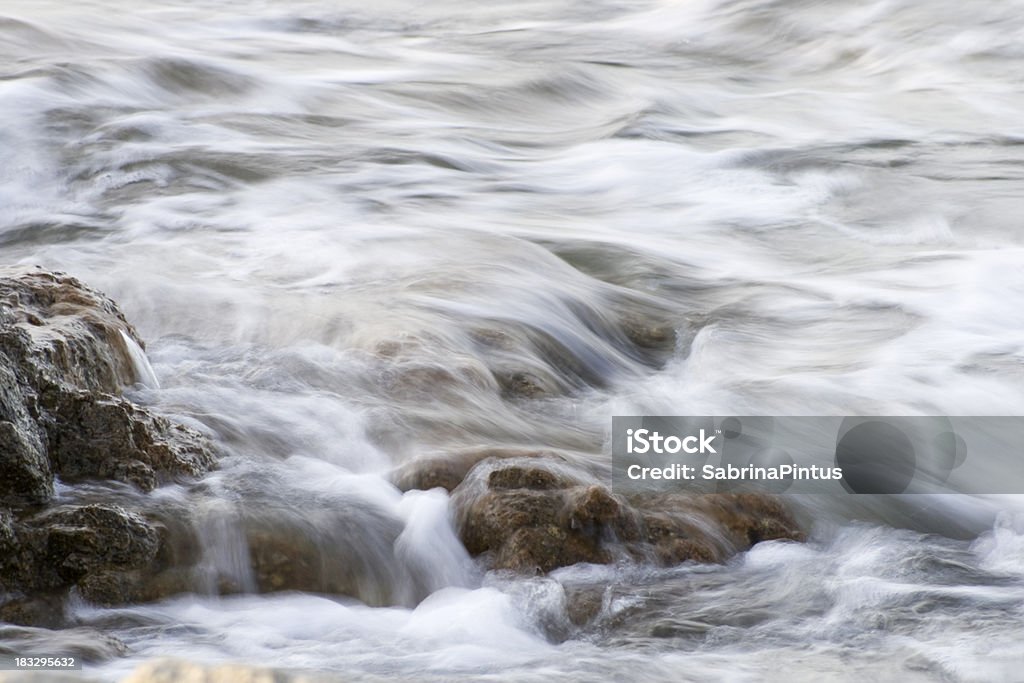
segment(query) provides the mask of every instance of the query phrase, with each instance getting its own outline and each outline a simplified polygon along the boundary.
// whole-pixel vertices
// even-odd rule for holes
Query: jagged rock
[[[686,561],[717,562],[760,541],[776,539],[803,540],[804,534],[781,502],[769,496],[754,494],[713,494],[697,496],[678,494],[625,498],[613,494],[607,487],[576,479],[542,460],[511,462],[491,459],[478,464],[452,496],[457,507],[460,536],[471,554],[485,556],[491,568],[530,572],[544,572],[577,563],[608,563],[626,557],[670,565]]]
[[[2,611],[13,621],[19,623],[37,623],[31,616],[36,605],[53,605],[71,586],[78,585],[86,598],[102,604],[122,604],[134,597],[127,591],[118,593],[109,589],[95,600],[88,587],[95,584],[98,577],[112,571],[121,572],[151,567],[159,546],[159,537],[156,527],[139,515],[114,505],[62,506],[33,516],[21,522],[12,522],[0,543],[0,551],[6,551],[0,563],[0,592],[8,595]]]
[[[14,365],[5,353],[0,349],[0,501],[33,503],[45,501],[52,495],[53,486],[51,465],[47,454],[45,434],[30,412],[23,395],[24,389],[10,366]],[[3,319],[0,315],[0,335],[3,334]]]
[[[133,359],[133,350],[142,350],[142,341],[111,300],[70,277],[37,269],[0,268],[0,505],[39,504],[51,498],[54,473],[68,480],[89,477],[120,480],[150,491],[159,481],[181,475],[195,476],[211,468],[215,458],[200,434],[153,414],[119,396],[123,387],[140,380],[144,371]]]
[[[146,491],[154,489],[163,475],[179,474],[197,476],[208,470],[212,463],[212,457],[202,437],[192,430],[170,422],[120,398],[97,396],[89,392],[64,393],[52,408],[61,421],[61,427],[51,431],[51,455],[56,471],[66,478],[94,477],[131,483]]]
[[[115,506],[90,505],[49,511],[34,520],[45,536],[45,554],[42,560],[48,566],[53,568],[63,582],[74,583],[91,574],[108,569],[129,569],[147,565],[154,559],[158,546],[158,535],[156,529],[139,515]]]
[[[7,511],[0,511],[0,620],[18,624],[55,628],[63,625],[64,602],[71,590],[76,590],[81,597],[94,604],[112,606],[162,599],[175,594],[198,590],[201,584],[196,575],[195,540],[181,537],[188,534],[180,529],[171,534],[164,525],[116,505],[94,504],[59,506],[15,520]],[[181,553],[181,545],[191,545],[190,553]]]
[[[102,604],[121,604],[135,599],[161,597],[184,584],[170,580],[175,562],[161,526],[139,514],[115,505],[64,505],[50,507],[56,475],[71,485],[84,479],[116,480],[148,492],[164,481],[200,475],[215,464],[211,448],[202,435],[134,404],[121,395],[123,388],[152,375],[142,356],[142,341],[111,300],[69,276],[36,269],[2,267],[0,271],[0,619],[16,623],[56,626],[62,622],[64,600],[74,587],[85,599]]]

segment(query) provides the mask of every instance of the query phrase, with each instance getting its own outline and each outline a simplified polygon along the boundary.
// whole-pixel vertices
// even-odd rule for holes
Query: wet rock
[[[321,510],[261,509],[251,508],[244,510],[241,522],[247,548],[254,590],[263,593],[294,590],[355,597],[370,605],[415,604],[428,593],[424,586],[417,586],[417,577],[409,574],[396,557],[394,547],[403,527],[401,522],[368,503],[357,508],[353,505]],[[402,586],[409,590],[405,595],[401,591]]]
[[[90,505],[55,510],[45,513],[34,521],[45,536],[45,554],[43,561],[55,570],[62,582],[74,583],[91,573],[111,568],[133,568],[148,565],[155,555],[158,547],[158,536],[155,528],[140,516],[116,506]]]
[[[539,491],[566,488],[567,482],[551,472],[542,468],[515,466],[515,465],[491,471],[487,479],[488,487],[492,490],[524,489]]]
[[[664,363],[674,350],[678,341],[677,323],[673,324],[664,317],[653,314],[644,315],[635,306],[627,309],[620,315],[619,324],[624,335],[636,348],[648,358],[650,363]]]
[[[566,586],[565,590],[566,596],[566,612],[570,621],[574,626],[581,627],[594,621],[602,611],[604,599],[604,587],[584,586]]]
[[[677,328],[686,324],[682,316],[647,298],[633,294],[612,293],[598,305],[569,297],[556,303],[566,321],[564,326],[544,328],[510,320],[490,320],[471,331],[476,354],[491,372],[503,398],[509,400],[541,399],[565,395],[588,388],[604,388],[617,376],[627,375],[644,368],[660,368],[676,353],[680,340]]]
[[[439,456],[413,460],[401,466],[392,472],[390,478],[392,482],[402,491],[416,490],[429,490],[435,488],[442,488],[450,492],[458,486],[477,461],[469,457],[449,457]]]
[[[530,458],[544,458],[557,461],[561,457],[552,452],[528,449],[491,447],[493,448],[471,448],[412,460],[395,469],[390,476],[391,481],[402,491],[417,490],[427,490],[439,487],[451,492],[460,484],[469,472],[481,461],[491,459]]]
[[[124,481],[149,491],[163,480],[201,474],[214,465],[212,451],[201,435],[133,404],[120,396],[122,388],[141,379],[144,370],[133,361],[132,346],[142,349],[142,341],[111,300],[68,276],[35,269],[0,268],[0,505],[39,504],[51,498],[54,474],[68,480],[89,477]]]
[[[73,386],[89,391],[115,393],[138,378],[123,334],[142,346],[137,334],[110,300],[71,277],[38,269],[0,268],[0,301],[7,312],[6,320],[1,319],[0,347],[24,372],[33,386],[53,384]]]
[[[491,371],[500,389],[501,396],[506,399],[536,399],[556,396],[568,390],[543,374],[515,367],[507,368],[498,366]]]
[[[65,621],[65,607],[63,594],[44,594],[42,595],[13,597],[0,605],[0,621],[12,624],[29,625],[36,627],[48,629],[56,629],[62,627]]]
[[[505,462],[493,460],[479,463],[452,496],[457,508],[460,535],[470,554],[484,556],[490,567],[530,573],[544,572],[577,563],[608,563],[618,559],[632,559],[670,565],[687,561],[718,562],[763,540],[804,540],[803,532],[779,500],[758,494],[662,495],[627,499],[613,494],[608,488],[569,476],[540,461]]]
[[[52,471],[47,451],[45,434],[35,420],[24,398],[24,392],[30,391],[18,378],[12,370],[13,363],[4,352],[0,350],[0,500],[15,503],[37,503],[47,500],[53,493]],[[4,323],[0,316],[0,327]]]
[[[173,568],[153,573],[151,566],[140,569],[132,570],[104,570],[89,574],[78,583],[78,589],[81,596],[91,603],[106,606],[116,606],[134,603],[158,601],[175,595],[192,592],[199,592],[203,585],[196,571],[192,568]]]
[[[120,394],[123,388],[152,375],[141,354],[142,341],[111,300],[69,276],[37,269],[5,268],[0,268],[0,618],[10,622],[54,626],[62,622],[64,601],[74,588],[86,599],[101,604],[123,604],[143,596],[158,597],[174,586],[163,578],[173,563],[161,527],[138,513],[109,504],[48,506],[53,496],[55,476],[72,486],[86,479],[114,480],[148,491],[165,481],[200,475],[213,466],[215,457],[203,436],[130,402]]]
[[[51,408],[61,421],[61,427],[51,431],[51,455],[55,470],[68,480],[89,477],[121,481],[133,484],[145,491],[153,490],[162,479],[175,475],[199,476],[212,466],[212,456],[203,438],[196,432],[155,415],[121,398],[99,396],[86,392],[64,393]]]
[[[488,554],[493,567],[528,572],[544,572],[579,562],[608,562],[612,557],[599,539],[608,513],[602,502],[594,502],[602,496],[583,487],[574,486],[572,481],[546,468],[523,463],[494,466],[492,462],[480,463],[485,469],[478,474],[484,485],[477,496],[472,481],[467,479],[468,488],[454,498],[459,507],[460,535],[468,551],[474,555]]]
[[[36,535],[27,531],[23,526],[17,523],[10,512],[0,508],[0,602],[4,593],[8,593],[7,599],[21,597],[20,591],[37,583],[36,559],[40,554],[40,546]]]
[[[11,623],[52,628],[63,626],[65,600],[73,588],[89,602],[104,605],[121,605],[140,600],[165,597],[181,589],[182,585],[171,586],[161,580],[159,556],[161,536],[159,527],[138,514],[114,505],[95,504],[80,506],[63,506],[15,520],[7,514],[7,524],[0,523],[0,619]]]

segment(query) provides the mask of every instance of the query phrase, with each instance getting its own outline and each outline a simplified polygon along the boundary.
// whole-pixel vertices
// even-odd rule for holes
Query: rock
[[[403,492],[411,490],[429,490],[435,488],[442,488],[450,492],[460,484],[470,469],[475,465],[478,460],[468,457],[461,458],[441,456],[412,460],[397,468],[391,473],[390,480]]]
[[[54,568],[62,581],[73,583],[92,573],[109,568],[128,569],[147,565],[155,556],[158,546],[158,536],[155,528],[140,516],[116,506],[90,505],[48,511],[34,520],[45,535],[45,556],[42,561]]]
[[[568,483],[550,471],[541,468],[516,466],[513,465],[491,471],[487,480],[488,487],[492,490],[505,490],[526,489],[534,491],[541,491],[565,488]]]
[[[640,513],[646,542],[650,544],[657,560],[663,564],[674,564],[687,560],[718,562],[761,541],[776,540],[804,540],[805,534],[778,498],[767,495],[750,493],[693,495],[681,493],[635,497],[631,500]]]
[[[395,469],[390,476],[391,481],[402,491],[417,490],[427,490],[439,487],[451,492],[461,483],[466,476],[479,462],[489,459],[534,458],[545,458],[549,460],[560,460],[562,457],[553,452],[518,448],[486,447],[488,448],[471,448],[412,460]]]
[[[293,672],[234,664],[205,665],[181,660],[161,659],[143,663],[125,679],[122,683],[340,683],[346,679],[335,674],[320,674]],[[360,680],[373,680],[360,675]]]
[[[565,586],[566,600],[566,611],[568,619],[574,626],[581,627],[593,622],[599,615],[604,605],[604,586]]]
[[[395,555],[394,546],[402,530],[401,521],[365,503],[358,508],[354,506],[302,511],[291,509],[248,506],[242,512],[241,526],[245,536],[254,590],[259,592],[298,591],[352,596],[371,606],[414,604],[426,596],[426,589],[416,589],[417,576],[405,573],[405,568]],[[416,593],[406,596],[399,593],[400,585]]]
[[[617,496],[604,486],[573,478],[542,460],[512,462],[491,460],[479,463],[452,495],[457,508],[460,537],[471,554],[485,557],[491,568],[531,573],[544,572],[577,563],[605,563],[628,558],[670,565],[687,561],[718,562],[761,541],[778,539],[803,540],[804,534],[779,500],[759,494],[712,494],[696,496],[677,494],[627,498]]]
[[[13,361],[0,349],[0,501],[12,503],[39,503],[51,498],[53,490],[52,470],[47,451],[45,434],[29,410],[24,397],[24,392],[29,391],[18,379],[12,369]],[[0,315],[0,334],[3,333],[3,317]]]
[[[0,543],[4,552],[0,565],[0,611],[8,622],[38,625],[59,623],[62,609],[57,606],[72,586],[78,586],[83,597],[98,604],[117,605],[132,601],[134,594],[127,585],[120,590],[108,584],[100,591],[101,578],[114,573],[146,570],[151,567],[160,545],[158,530],[141,516],[116,505],[61,506],[10,524],[10,532]]]
[[[39,269],[1,268],[0,273],[0,299],[8,313],[7,320],[1,321],[0,346],[14,361],[34,367],[26,375],[40,375],[34,383],[68,385],[95,392],[118,393],[122,387],[136,381],[137,377],[123,334],[142,346],[137,334],[110,299],[88,288],[72,277]]]
[[[121,398],[98,396],[87,392],[65,393],[52,408],[61,419],[62,427],[50,431],[51,457],[56,471],[68,480],[89,477],[129,482],[146,491],[154,489],[160,481],[178,475],[197,476],[208,470],[213,464],[212,456],[202,437],[194,431],[155,415]]]
[[[51,498],[54,474],[71,481],[85,477],[120,480],[151,491],[160,481],[202,474],[214,465],[211,448],[199,434],[156,415],[120,397],[122,388],[139,380],[145,371],[134,364],[131,345],[142,348],[142,342],[111,300],[70,277],[41,270],[0,268],[0,415],[0,505],[39,504]]]
[[[574,506],[587,497],[586,491],[542,467],[514,465],[488,468],[482,495],[457,495],[455,500],[459,509],[460,537],[471,555],[488,554],[493,568],[545,573],[559,567],[582,562],[604,563],[612,559],[600,542],[600,525],[604,519],[587,519],[588,508],[585,504],[578,509]]]
[[[65,613],[64,596],[57,594],[43,594],[31,596],[21,596],[12,598],[0,605],[0,621],[12,624],[29,625],[46,629],[57,629],[63,626],[65,621]]]
[[[167,543],[167,529],[140,514],[112,504],[51,506],[55,477],[71,485],[87,479],[124,482],[146,492],[163,482],[201,475],[215,464],[211,447],[202,435],[144,409],[121,396],[123,388],[152,375],[141,354],[142,341],[111,300],[69,276],[36,269],[2,267],[0,271],[0,618],[9,622],[54,627],[62,624],[65,599],[73,588],[88,601],[108,605],[161,596],[182,588],[179,551]]]
[[[0,620],[18,624],[54,628],[63,626],[64,602],[72,590],[89,603],[105,606],[118,606],[137,602],[159,600],[175,594],[200,590],[203,586],[196,568],[199,558],[192,530],[182,523],[170,531],[166,525],[120,506],[109,504],[63,505],[13,519],[9,512],[0,512]]]

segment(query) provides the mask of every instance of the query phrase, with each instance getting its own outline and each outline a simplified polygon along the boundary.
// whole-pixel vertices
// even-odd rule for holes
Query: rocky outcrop
[[[568,468],[544,459],[489,459],[475,466],[454,493],[461,538],[471,554],[484,557],[491,568],[541,574],[576,563],[607,563],[626,558],[668,565],[689,561],[718,562],[761,541],[778,539],[801,540],[805,537],[796,521],[778,499],[758,494],[664,494],[626,498],[612,493],[608,488],[574,475]]]
[[[37,269],[27,270],[0,269],[0,500],[8,504],[45,502],[52,494],[54,474],[69,481],[90,477],[128,482],[146,491],[179,475],[197,476],[214,465],[212,453],[200,435],[129,402],[120,395],[123,388],[141,379],[144,370],[133,361],[133,350],[142,348],[141,340],[110,299],[88,288],[74,278]]]
[[[53,501],[55,479],[67,484],[99,480],[123,482],[147,492],[163,482],[200,475],[215,465],[212,450],[203,436],[127,400],[120,392],[152,372],[144,365],[141,340],[111,300],[69,276],[36,269],[0,268],[0,619],[16,623],[59,625],[64,598],[73,587],[88,600],[103,604],[117,604],[135,598],[140,576],[152,576],[160,569],[163,538],[160,525],[135,512],[114,504],[58,504]]]

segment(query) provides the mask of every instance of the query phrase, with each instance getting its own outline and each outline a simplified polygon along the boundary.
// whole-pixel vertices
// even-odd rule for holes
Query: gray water
[[[405,462],[483,446],[558,450],[597,478],[607,472],[607,427],[615,414],[1024,414],[1024,80],[1024,2],[684,0],[509,2],[162,2],[2,0],[0,15],[0,260],[66,270],[115,298],[146,341],[153,377],[131,395],[208,433],[224,454],[220,469],[194,489],[170,486],[135,504],[178,510],[200,531],[208,591],[117,611],[77,605],[78,630],[32,636],[77,644],[113,635],[128,651],[97,645],[93,674],[111,679],[158,655],[430,680],[883,680],[1014,681],[1024,665],[1024,520],[1017,497],[803,501],[814,534],[807,545],[766,543],[722,566],[571,568],[534,580],[486,573],[464,553],[453,531],[449,498],[440,491],[400,493],[386,475]],[[327,574],[358,558],[353,599],[293,593],[256,595],[238,519],[250,505],[304,526],[324,549]],[[577,586],[600,587],[601,611],[590,626],[574,627],[566,616],[566,596]],[[103,489],[66,491],[68,498],[134,496]],[[648,345],[631,344],[628,330],[654,330]],[[218,595],[224,581],[243,593]]]

